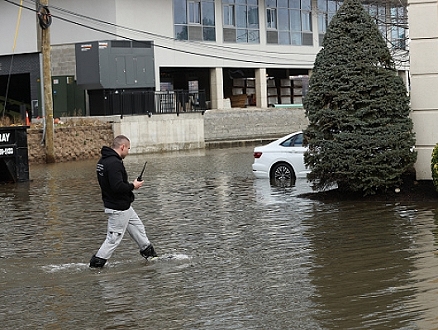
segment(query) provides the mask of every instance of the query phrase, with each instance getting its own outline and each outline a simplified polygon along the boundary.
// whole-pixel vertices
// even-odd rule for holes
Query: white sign
[[[1,133],[0,136],[0,142],[9,142],[10,134],[11,133]]]
[[[8,148],[0,148],[0,156],[9,155],[13,155],[14,153],[14,148],[10,147]]]

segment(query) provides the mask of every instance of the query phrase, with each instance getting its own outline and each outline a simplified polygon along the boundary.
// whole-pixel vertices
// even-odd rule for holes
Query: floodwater
[[[437,206],[433,203],[385,203],[351,202],[325,203],[298,197],[300,193],[312,191],[305,180],[299,180],[293,188],[272,188],[267,180],[255,180],[251,174],[252,147],[145,155],[130,155],[124,162],[133,179],[148,160],[144,187],[137,192],[133,206],[146,225],[148,235],[160,257],[152,261],[144,261],[128,234],[102,271],[88,268],[88,260],[105,238],[106,220],[95,176],[95,161],[30,166],[31,183],[0,185],[0,324],[3,329],[306,329],[438,329],[438,303]]]

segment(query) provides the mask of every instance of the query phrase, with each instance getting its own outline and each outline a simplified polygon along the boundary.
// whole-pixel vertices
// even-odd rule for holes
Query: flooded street
[[[103,270],[89,269],[88,262],[105,238],[107,219],[104,212],[95,172],[96,160],[45,165],[32,165],[30,169],[31,182],[14,185],[0,185],[1,206],[0,211],[0,323],[4,329],[322,329],[438,329],[438,303],[437,206],[433,203],[414,203],[410,204],[355,202],[322,203],[296,196],[312,190],[306,180],[298,180],[295,188],[272,188],[267,180],[255,180],[251,173],[252,147],[237,148],[127,156],[125,164],[131,179],[138,175],[146,159],[145,185],[137,192],[133,206],[145,224],[148,236],[160,257],[152,261],[144,261],[128,233]]]

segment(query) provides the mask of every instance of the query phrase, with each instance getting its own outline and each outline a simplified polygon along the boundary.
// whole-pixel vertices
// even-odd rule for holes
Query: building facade
[[[438,0],[409,0],[410,27],[411,81],[411,98],[412,116],[414,124],[414,130],[416,134],[416,149],[418,153],[418,158],[416,164],[415,163],[417,179],[431,180],[431,157],[433,149],[438,142],[438,63],[435,56],[438,52]]]
[[[114,40],[146,41],[153,43],[155,91],[204,89],[209,107],[215,109],[249,106],[264,108],[275,105],[301,104],[306,92],[308,78],[328,25],[340,5],[341,1],[323,0],[107,0],[84,1],[50,0],[49,5],[53,20],[50,29],[52,49],[52,76],[76,78],[75,45],[79,43]],[[395,58],[400,74],[404,79],[411,94],[419,157],[417,168],[420,178],[430,178],[429,166],[431,149],[436,143],[436,129],[424,129],[432,124],[438,110],[437,94],[432,91],[438,78],[438,70],[433,60],[438,40],[437,4],[436,0],[409,0],[410,34],[408,40],[407,17],[407,4],[402,1],[363,1],[364,6],[377,23]],[[5,99],[18,103],[37,104],[40,92],[40,30],[36,14],[37,6],[34,1],[25,1],[21,8],[19,0],[0,2],[0,13],[3,22],[2,39],[0,46],[0,104]],[[412,74],[410,75],[409,56],[411,60]],[[21,86],[12,89],[8,86]]]
[[[227,106],[226,100],[230,99],[244,105],[262,108],[278,104],[300,104],[306,91],[308,76],[330,20],[339,8],[340,2],[329,0],[167,0],[163,1],[145,0],[99,0],[91,2],[59,0],[51,0],[49,6],[53,19],[50,29],[52,48],[52,76],[76,75],[74,44],[102,40],[137,40],[152,41],[154,45],[155,77],[155,90],[174,90],[201,89],[206,90],[207,100],[211,108],[223,108]],[[7,56],[28,53],[37,58],[40,47],[38,38],[41,31],[37,23],[35,13],[36,5],[32,1],[25,3],[20,12],[19,0],[0,4],[0,11],[5,20],[4,41],[0,45],[1,62],[0,75],[4,79],[8,70]],[[395,24],[405,18],[404,7],[394,7],[387,2],[383,4],[364,4],[368,11],[377,21],[391,48],[404,51],[404,40],[406,29],[403,24]],[[399,69],[405,79],[408,68],[405,61],[400,61]],[[15,62],[12,70],[20,71],[21,62]],[[34,100],[36,96],[34,87],[29,99]],[[36,82],[31,78],[32,86]]]

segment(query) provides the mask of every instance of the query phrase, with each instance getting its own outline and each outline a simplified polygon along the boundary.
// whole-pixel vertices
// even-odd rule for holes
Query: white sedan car
[[[272,184],[286,186],[294,185],[297,178],[305,178],[310,171],[304,164],[304,152],[307,151],[307,147],[303,147],[303,133],[300,131],[285,136],[266,145],[254,148],[254,162],[252,165],[253,172],[256,178],[269,178]]]

